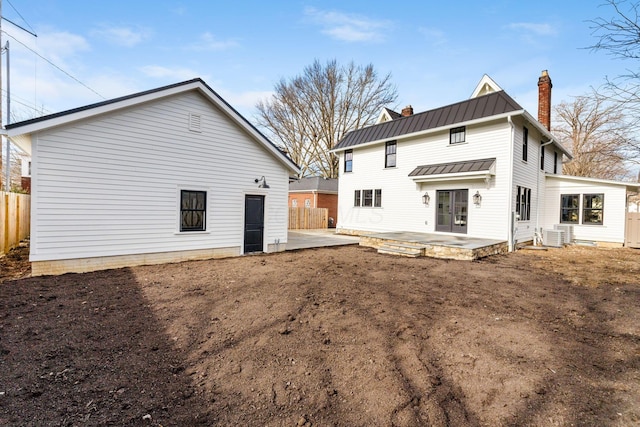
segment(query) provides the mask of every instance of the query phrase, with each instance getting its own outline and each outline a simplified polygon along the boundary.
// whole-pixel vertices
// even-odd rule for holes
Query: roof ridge
[[[383,139],[388,139],[412,133],[463,122],[492,116],[512,111],[524,110],[516,101],[503,90],[500,90],[418,113],[393,120],[360,128],[347,133],[334,149],[345,148],[362,144],[371,141]],[[459,108],[465,104],[469,105],[476,104],[470,114],[466,108]],[[496,101],[491,102],[491,98],[503,99],[504,105]],[[468,118],[459,119],[459,114]],[[408,121],[412,121],[414,125],[407,125]],[[477,108],[479,103],[481,108]]]

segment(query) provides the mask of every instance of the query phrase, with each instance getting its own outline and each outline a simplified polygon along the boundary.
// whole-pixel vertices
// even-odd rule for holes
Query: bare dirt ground
[[[134,425],[175,426],[222,425],[271,426],[640,426],[640,250],[573,247],[543,252],[526,250],[473,262],[400,258],[377,254],[373,249],[348,246],[219,260],[142,267],[54,277],[19,278],[29,274],[25,247],[0,260],[0,394],[0,425],[33,426]]]

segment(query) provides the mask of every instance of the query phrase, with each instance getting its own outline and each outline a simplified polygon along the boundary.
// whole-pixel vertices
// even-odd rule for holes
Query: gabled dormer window
[[[467,127],[464,126],[460,127],[454,128],[450,130],[450,144],[456,144],[465,142],[466,134],[466,128]]]
[[[397,146],[396,141],[390,141],[392,142],[387,142],[385,148],[385,168],[389,168],[397,166],[396,165],[396,152]]]
[[[524,127],[523,130],[522,151],[522,160],[527,162],[528,158],[528,128]]]
[[[353,154],[353,150],[347,150],[345,151],[344,164],[344,172],[352,172]]]

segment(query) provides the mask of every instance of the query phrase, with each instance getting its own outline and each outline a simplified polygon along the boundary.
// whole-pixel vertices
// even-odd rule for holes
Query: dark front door
[[[468,190],[437,190],[437,197],[436,226],[436,231],[460,233],[466,234],[467,230],[468,210]]]
[[[245,221],[244,244],[244,253],[257,252],[263,252],[264,214],[264,196],[254,195],[245,195]]]

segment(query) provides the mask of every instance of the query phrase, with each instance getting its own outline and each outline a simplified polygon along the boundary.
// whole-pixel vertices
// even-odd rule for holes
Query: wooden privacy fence
[[[289,207],[289,222],[288,228],[293,230],[298,229],[313,229],[328,228],[328,208],[315,208],[293,207]]]
[[[0,255],[8,253],[13,248],[17,246],[23,240],[30,236],[30,218],[31,196],[24,194],[0,192]]]

